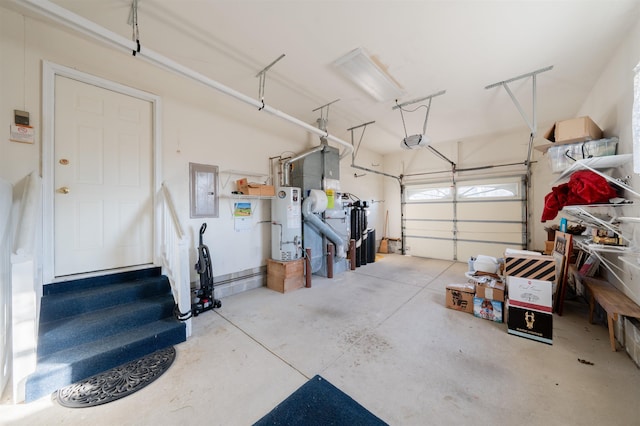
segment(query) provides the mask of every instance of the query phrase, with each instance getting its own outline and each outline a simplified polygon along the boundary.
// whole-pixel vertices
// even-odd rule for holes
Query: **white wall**
[[[319,139],[292,125],[194,82],[158,69],[134,57],[128,52],[117,52],[96,42],[84,39],[69,30],[63,30],[0,7],[0,130],[0,177],[14,183],[35,170],[40,170],[42,118],[41,113],[41,62],[46,60],[158,95],[163,100],[162,129],[163,148],[162,175],[171,192],[186,233],[192,237],[192,260],[194,264],[199,229],[203,219],[189,219],[188,162],[216,165],[222,170],[239,170],[269,174],[269,158],[288,152],[300,152],[319,143]],[[232,216],[233,200],[223,197],[220,201],[220,218],[206,220],[208,227],[203,241],[210,247],[215,276],[229,274],[264,265],[270,253],[270,224],[262,222],[270,219],[270,201],[258,201],[252,229],[247,232],[235,232]],[[366,200],[383,200],[382,178],[371,175],[354,179],[348,156],[341,163],[342,189]],[[8,129],[13,117],[14,108],[29,111],[37,136],[34,146],[8,141]],[[223,196],[235,190],[234,181],[242,177],[220,174],[220,181],[229,183],[222,189]],[[381,163],[381,157],[363,148],[357,157],[368,163]],[[375,204],[369,221],[377,227],[383,227],[379,213],[381,204]],[[287,111],[285,106],[278,106],[282,111],[294,116],[296,111]],[[215,70],[207,76],[216,79]]]

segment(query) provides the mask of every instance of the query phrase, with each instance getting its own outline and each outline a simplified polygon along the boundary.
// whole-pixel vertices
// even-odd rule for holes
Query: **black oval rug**
[[[79,408],[90,407],[105,404],[127,396],[145,387],[159,377],[168,369],[175,359],[176,352],[174,347],[170,347],[158,351],[99,374],[90,377],[81,382],[70,385],[60,389],[53,394],[53,399],[63,406],[71,408]]]

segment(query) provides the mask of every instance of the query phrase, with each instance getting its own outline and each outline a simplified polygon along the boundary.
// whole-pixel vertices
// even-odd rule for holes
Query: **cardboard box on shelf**
[[[475,285],[470,283],[464,283],[462,284],[449,284],[446,288],[446,307],[452,309],[469,313],[473,313],[473,300],[475,293]]]
[[[271,259],[267,259],[267,287],[274,290],[284,293],[303,287],[304,283],[304,260],[300,259],[291,261],[278,261]]]
[[[544,135],[544,138],[552,142],[559,143],[570,143],[594,140],[602,138],[602,130],[595,124],[591,118],[586,116],[556,122]]]
[[[263,196],[275,196],[275,189],[273,185],[267,185],[258,183],[250,182],[245,178],[236,181],[237,189],[240,192],[244,195]]]
[[[503,302],[500,301],[487,299],[478,297],[474,297],[473,302],[473,312],[474,316],[496,322],[503,323]]]
[[[509,302],[511,306],[517,306],[522,308],[533,309],[548,313],[552,312],[553,302],[553,282],[512,276],[507,276],[507,289],[509,296]]]
[[[536,310],[513,306],[510,299],[507,303],[507,333],[530,339],[549,344],[553,343],[552,337],[553,333],[553,314],[547,313]]]

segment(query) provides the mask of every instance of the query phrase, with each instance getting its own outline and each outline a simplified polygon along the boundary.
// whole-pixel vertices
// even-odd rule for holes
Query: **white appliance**
[[[271,206],[272,238],[272,259],[279,261],[289,261],[299,259],[303,257],[302,246],[302,227],[301,204],[301,192],[300,188],[292,187],[277,187],[275,197],[272,201]]]

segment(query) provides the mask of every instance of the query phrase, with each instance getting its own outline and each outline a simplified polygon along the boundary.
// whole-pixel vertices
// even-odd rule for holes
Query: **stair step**
[[[170,294],[171,289],[167,276],[156,276],[129,282],[97,286],[91,286],[79,289],[73,292],[66,292],[50,294],[42,298],[40,317],[40,322],[45,323],[83,314],[96,310],[108,308],[119,304],[128,303],[140,299],[165,294]]]
[[[44,285],[43,290],[43,296],[80,291],[85,289],[99,287],[114,284],[139,280],[153,277],[157,277],[161,275],[161,267],[153,267],[143,269],[118,273],[107,275],[80,279]]]
[[[122,273],[109,276],[83,279],[45,286],[41,303],[37,360],[36,370],[27,380],[25,388],[27,402],[37,399],[53,391],[156,351],[186,341],[186,326],[174,318],[174,300],[168,278],[160,274],[160,268],[151,268],[146,270]]]
[[[159,350],[182,342],[186,340],[185,325],[171,318],[152,322],[103,339],[68,348],[43,357],[38,360],[37,371],[27,379],[26,390],[26,402],[30,402],[40,398],[60,388],[87,378]]]
[[[123,304],[49,322],[41,324],[39,331],[38,359],[45,357],[61,349],[103,339],[110,336],[163,318],[172,317],[174,308],[174,300],[170,294],[166,294],[136,301],[132,303]]]

